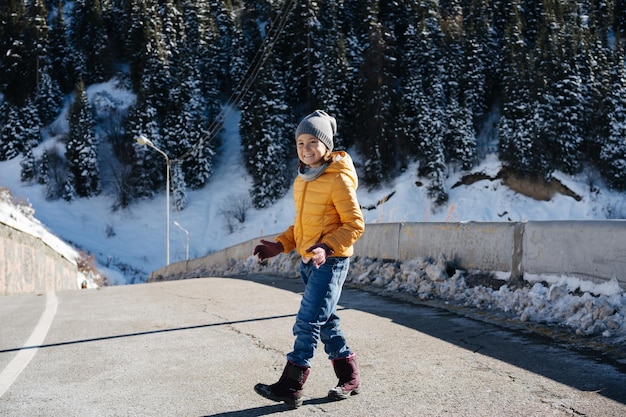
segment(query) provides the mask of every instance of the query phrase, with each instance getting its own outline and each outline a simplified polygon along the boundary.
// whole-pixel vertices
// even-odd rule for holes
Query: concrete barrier
[[[535,221],[523,223],[501,222],[368,224],[362,237],[355,245],[355,256],[404,261],[415,258],[444,256],[458,267],[464,269],[505,272],[515,279],[522,278],[526,274],[571,276],[600,283],[616,278],[622,288],[626,288],[626,221],[618,220],[601,221]],[[197,271],[242,260],[250,256],[260,237],[192,261],[179,262],[153,272],[150,277],[182,276]],[[275,236],[266,236],[270,241]]]
[[[72,289],[78,289],[78,271],[76,263],[68,259],[54,250],[39,238],[0,223],[0,258],[2,262],[0,266],[0,295],[5,295],[27,293],[42,293]]]
[[[528,222],[525,227],[523,242],[523,268],[526,273],[574,276],[595,281],[600,281],[616,278],[622,287],[626,289],[626,221],[617,221],[539,222]]]

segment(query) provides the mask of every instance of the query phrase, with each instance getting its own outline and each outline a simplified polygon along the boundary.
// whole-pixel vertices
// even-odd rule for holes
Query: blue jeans
[[[320,339],[324,344],[325,351],[331,360],[348,356],[352,353],[340,328],[340,319],[335,312],[347,274],[351,258],[330,257],[319,268],[315,268],[312,261],[308,263],[301,262],[300,271],[305,288],[293,331],[295,338],[293,351],[286,356],[288,360],[299,366],[310,367],[310,361],[313,357]]]

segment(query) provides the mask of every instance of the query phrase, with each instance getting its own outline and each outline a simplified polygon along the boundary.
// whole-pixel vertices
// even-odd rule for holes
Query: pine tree
[[[547,158],[552,170],[557,169],[569,174],[576,174],[582,170],[582,158],[585,100],[581,86],[582,80],[576,65],[580,35],[577,26],[568,19],[564,19],[563,14],[576,16],[575,7],[568,11],[567,5],[546,2],[540,13],[542,17],[539,21],[540,30],[538,32],[534,55],[539,58],[537,64],[539,99],[543,109],[541,124],[537,127],[546,144]]]
[[[415,58],[417,59],[416,64],[422,70],[422,76],[424,95],[423,107],[420,111],[420,115],[416,129],[419,140],[419,162],[418,175],[428,178],[430,182],[427,188],[429,197],[438,205],[444,204],[449,199],[445,187],[445,179],[447,175],[447,168],[445,160],[444,138],[446,126],[445,116],[446,112],[446,100],[443,73],[444,73],[440,40],[442,36],[440,24],[441,18],[438,13],[437,7],[431,2],[426,2],[421,5],[417,35]]]
[[[296,127],[284,117],[288,112],[288,107],[285,102],[285,95],[284,86],[280,83],[281,77],[276,77],[276,71],[273,66],[273,61],[271,57],[266,63],[266,70],[273,77],[261,77],[248,96],[243,105],[240,126],[243,152],[247,170],[252,178],[252,187],[250,191],[253,204],[256,208],[264,208],[268,207],[285,195],[290,186],[291,177],[289,168],[291,151],[294,147],[293,133]]]
[[[126,159],[129,166],[126,179],[121,181],[122,185],[119,191],[118,202],[123,208],[126,202],[130,202],[137,199],[152,197],[157,189],[161,188],[165,178],[164,161],[155,151],[147,146],[142,146],[136,143],[135,136],[144,135],[159,148],[162,140],[161,133],[161,127],[157,119],[156,109],[148,98],[140,94],[126,121],[126,136],[125,143],[133,144]]]
[[[398,167],[398,160],[394,157],[396,150],[395,129],[394,129],[391,104],[394,96],[391,87],[393,83],[393,78],[389,70],[385,54],[385,44],[382,34],[382,29],[380,25],[372,25],[371,29],[370,48],[366,49],[362,75],[364,82],[361,99],[362,107],[360,112],[361,124],[355,133],[360,139],[358,143],[358,149],[364,157],[362,177],[365,183],[373,185],[388,181],[396,174]]]
[[[51,78],[50,73],[50,66],[46,65],[41,72],[39,85],[36,92],[35,101],[38,111],[39,118],[43,125],[47,125],[56,119],[61,108],[63,97],[58,83]]]
[[[319,51],[321,43],[320,23],[317,18],[318,8],[317,2],[310,0],[301,0],[296,3],[273,49],[273,53],[276,57],[275,64],[278,70],[285,74],[285,88],[287,92],[287,103],[294,108],[296,114],[306,114],[313,102],[311,95],[314,76],[314,64],[319,62]]]
[[[549,153],[544,138],[539,129],[546,119],[546,103],[537,103],[537,76],[532,54],[528,51],[524,41],[520,10],[519,0],[513,0],[505,36],[505,64],[503,80],[502,107],[502,112],[498,127],[500,136],[499,147],[500,158],[504,165],[522,175],[532,177],[549,178],[552,172],[549,163]]]
[[[402,67],[402,109],[399,118],[403,123],[402,132],[399,139],[399,146],[405,150],[403,154],[407,161],[416,161],[419,155],[420,140],[421,136],[418,127],[419,122],[422,117],[422,113],[425,108],[425,96],[421,71],[421,67],[417,66],[418,58],[418,40],[417,27],[412,23],[407,26],[404,34],[405,42],[405,56],[401,63]]]
[[[338,126],[336,135],[333,137],[335,149],[345,149],[350,145],[344,138],[344,128],[347,132],[347,125],[343,116],[345,110],[348,106],[347,99],[350,88],[350,76],[344,43],[340,30],[340,23],[337,19],[338,5],[336,0],[329,0],[321,5],[319,19],[322,29],[319,62],[314,64],[314,75],[312,90],[314,103],[312,107],[322,109],[336,118]]]
[[[113,57],[111,53],[109,36],[105,26],[106,0],[76,0],[73,10],[72,17],[71,33],[74,46],[77,50],[81,76],[87,84],[102,82],[113,74]]]
[[[37,175],[36,164],[35,159],[33,155],[32,150],[29,149],[24,157],[20,162],[21,171],[20,178],[22,182],[30,183],[35,179]]]
[[[216,69],[216,78],[219,82],[219,91],[226,92],[232,90],[234,69],[233,51],[239,42],[241,36],[241,32],[236,22],[235,14],[231,0],[211,0],[211,7],[216,29],[218,52],[215,56],[212,64]]]
[[[146,55],[148,39],[152,32],[149,29],[155,25],[149,23],[156,15],[156,8],[154,0],[129,0],[127,7],[126,13],[130,18],[129,26],[125,38],[125,48],[130,66],[130,78],[133,91],[140,93],[142,86],[142,79],[146,62]]]
[[[170,154],[174,159],[181,158],[182,165],[181,170],[185,184],[194,189],[200,188],[206,183],[213,173],[212,160],[214,153],[214,142],[207,140],[208,133],[204,115],[206,104],[201,93],[199,77],[191,62],[185,61],[181,72],[185,78],[179,85],[171,91],[173,110],[168,114],[163,126],[163,136],[166,152]]]
[[[8,102],[15,105],[23,106],[36,87],[37,83],[37,68],[38,56],[37,39],[41,35],[38,31],[41,27],[41,18],[45,24],[46,15],[38,16],[37,24],[30,15],[23,0],[6,0],[1,3],[0,8],[0,57],[0,90]]]
[[[78,80],[76,69],[76,63],[75,50],[70,46],[68,36],[68,30],[63,12],[63,3],[59,0],[49,34],[49,52],[51,69],[49,74],[58,85],[64,95],[72,91]]]
[[[20,117],[22,129],[18,137],[21,139],[22,145],[21,144],[22,153],[25,154],[30,150],[36,147],[41,141],[41,123],[37,106],[34,101],[29,99],[26,104],[26,105],[20,108],[19,119]]]
[[[181,163],[173,163],[172,166],[172,194],[173,204],[176,210],[180,211],[185,209],[188,203],[186,189],[185,179],[185,175],[183,174],[182,165]]]
[[[445,11],[447,16],[441,20],[446,29],[444,36],[445,45],[442,49],[441,66],[446,68],[443,74],[442,82],[445,89],[445,121],[443,142],[447,161],[453,161],[457,163],[465,170],[470,170],[476,160],[476,139],[473,126],[474,116],[472,112],[475,107],[478,112],[477,118],[481,118],[482,102],[481,79],[484,75],[479,72],[481,68],[474,68],[473,80],[476,91],[469,90],[467,94],[472,94],[473,101],[467,101],[464,88],[467,80],[464,67],[467,52],[464,47],[464,39],[460,22],[462,22],[462,12],[458,1],[451,1]]]
[[[142,72],[140,92],[146,96],[157,111],[157,116],[160,121],[164,120],[167,114],[172,108],[169,101],[169,92],[174,84],[170,69],[170,65],[168,45],[166,44],[161,21],[158,16],[152,16],[147,23],[147,43],[144,48],[145,65]]]
[[[12,159],[18,156],[22,152],[23,147],[18,135],[20,134],[21,128],[21,121],[19,115],[19,110],[17,106],[11,105],[5,105],[4,108],[8,110],[7,115],[1,130],[0,131],[0,161],[4,161]]]
[[[70,182],[76,194],[80,197],[89,197],[97,195],[100,191],[99,170],[97,156],[97,146],[94,131],[94,123],[92,111],[87,96],[83,82],[79,81],[75,91],[74,100],[68,115],[69,129],[65,154],[67,161]]]
[[[7,160],[12,159],[21,154],[25,154],[36,146],[41,141],[40,124],[37,110],[35,106],[30,100],[24,106],[8,106],[8,115],[4,125],[0,133],[0,160]]]
[[[183,60],[188,62],[187,66],[192,67],[198,77],[200,93],[203,97],[207,121],[210,122],[214,120],[219,112],[221,106],[220,95],[222,80],[218,73],[224,69],[215,64],[220,51],[216,24],[208,4],[204,2],[186,2],[182,5],[186,31],[185,43],[183,46],[184,56]],[[232,57],[233,61],[240,61],[240,56]]]
[[[49,159],[48,152],[44,151],[41,159],[39,168],[37,176],[37,184],[48,186],[50,182],[49,171]]]
[[[476,139],[473,124],[471,110],[461,105],[458,99],[458,92],[451,92],[446,110],[448,122],[444,137],[446,160],[457,162],[463,170],[470,170],[473,166],[476,159]]]
[[[600,156],[601,165],[600,170],[610,186],[619,191],[626,191],[626,83],[626,70],[623,58],[623,54],[619,54],[622,58],[616,66],[615,77],[610,94],[609,109],[609,123],[608,136],[601,149]]]
[[[74,185],[75,180],[71,172],[67,172],[67,176],[62,188],[61,196],[65,201],[69,202],[73,201],[76,194],[75,190]]]
[[[427,188],[429,197],[438,205],[442,205],[449,199],[445,187],[445,179],[447,175],[447,168],[445,160],[444,137],[444,111],[442,104],[444,97],[443,86],[441,82],[435,80],[434,84],[429,87],[425,102],[425,107],[422,118],[419,123],[418,131],[422,138],[420,142],[420,163],[418,174],[431,180]]]

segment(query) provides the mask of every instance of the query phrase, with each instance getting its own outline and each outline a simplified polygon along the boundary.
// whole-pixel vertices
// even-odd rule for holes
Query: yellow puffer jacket
[[[298,253],[304,257],[312,257],[305,250],[318,243],[326,243],[334,252],[332,256],[339,257],[348,257],[353,255],[353,243],[364,233],[364,219],[357,199],[356,190],[358,186],[358,178],[351,158],[345,151],[333,152],[331,162],[323,174],[315,180],[306,182],[299,175],[294,182],[294,199],[296,210],[296,216],[293,225],[275,239],[284,246],[284,252],[289,252],[296,248]]]

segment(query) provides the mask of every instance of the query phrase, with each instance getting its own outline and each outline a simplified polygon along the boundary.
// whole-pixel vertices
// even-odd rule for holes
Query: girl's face
[[[297,151],[299,159],[305,164],[313,168],[320,167],[323,163],[323,157],[325,156],[327,149],[325,145],[321,141],[311,134],[303,134],[298,137],[296,144],[297,144]]]

